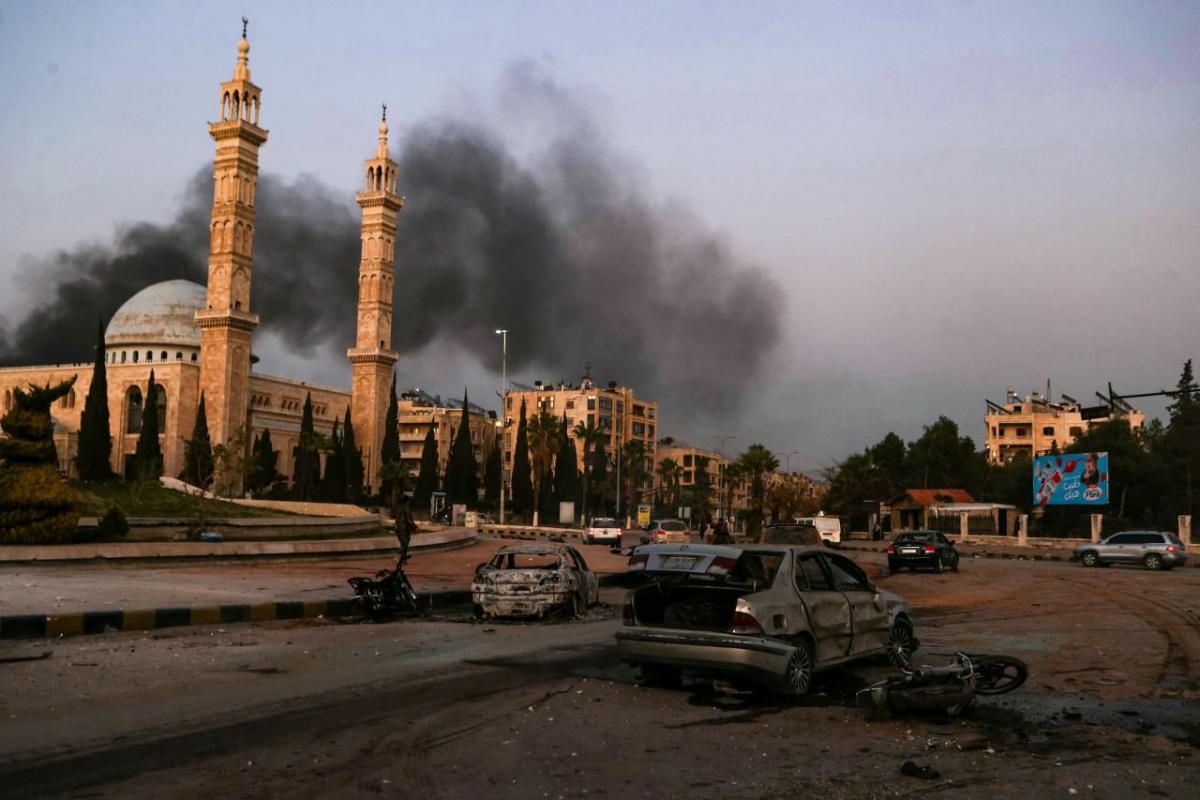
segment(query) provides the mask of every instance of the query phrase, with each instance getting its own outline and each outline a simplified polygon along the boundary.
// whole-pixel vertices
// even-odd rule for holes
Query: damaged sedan
[[[541,618],[558,611],[570,617],[579,617],[598,602],[598,580],[576,548],[559,544],[531,544],[506,545],[477,568],[472,585],[472,600],[476,616],[503,617],[532,617]]]
[[[781,694],[802,695],[808,692],[815,673],[860,659],[885,655],[896,664],[905,663],[917,646],[910,609],[902,598],[878,588],[854,561],[821,547],[773,545],[722,546],[712,545],[651,545],[638,548],[630,557],[629,572],[642,574],[643,585],[630,592],[624,610],[624,625],[615,635],[622,660],[640,667],[644,681],[661,684],[676,683],[682,672],[719,677],[764,687]]]

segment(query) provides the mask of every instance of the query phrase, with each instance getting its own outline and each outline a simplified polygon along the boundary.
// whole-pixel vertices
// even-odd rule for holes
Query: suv
[[[684,521],[676,519],[654,520],[645,530],[644,543],[654,544],[671,543],[687,543],[691,541],[691,532],[689,526]]]
[[[594,517],[586,530],[583,537],[586,544],[593,544],[600,542],[619,544],[622,532],[621,526],[615,519],[606,517]]]
[[[1149,531],[1128,531],[1114,534],[1099,542],[1081,544],[1075,547],[1070,559],[1079,561],[1085,566],[1090,567],[1140,563],[1150,570],[1169,569],[1186,563],[1187,557],[1181,540],[1174,533]]]

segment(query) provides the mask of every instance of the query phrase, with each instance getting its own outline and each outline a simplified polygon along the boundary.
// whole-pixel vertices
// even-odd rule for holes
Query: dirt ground
[[[51,650],[45,661],[0,664],[0,783],[17,796],[159,797],[163,796],[505,798],[627,797],[754,798],[795,797],[873,798],[932,794],[949,797],[1195,797],[1200,784],[1200,570],[1153,573],[1129,567],[1090,571],[1076,565],[968,559],[959,573],[882,575],[879,556],[856,554],[886,588],[907,598],[917,614],[921,660],[938,661],[953,649],[1018,655],[1030,665],[1030,682],[1013,694],[981,699],[961,718],[928,716],[869,723],[855,704],[855,691],[889,671],[874,663],[824,674],[810,697],[781,705],[710,682],[689,682],[680,690],[644,689],[617,657],[612,637],[620,622],[613,609],[599,609],[585,622],[550,625],[469,623],[455,617],[374,625],[283,623],[1,644],[0,659]],[[938,770],[936,781],[901,776],[906,759]],[[621,592],[610,588],[602,599],[616,605]]]

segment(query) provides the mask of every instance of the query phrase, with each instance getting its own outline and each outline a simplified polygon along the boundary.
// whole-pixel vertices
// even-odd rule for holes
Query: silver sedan
[[[639,666],[649,682],[673,681],[681,672],[745,678],[784,694],[802,695],[809,690],[814,673],[864,658],[886,655],[895,662],[906,660],[917,646],[910,609],[902,598],[878,588],[852,560],[821,547],[766,545],[729,546],[684,544],[637,547],[630,559],[629,571],[643,574],[646,583],[630,592],[624,610],[624,625],[616,634],[621,659]]]

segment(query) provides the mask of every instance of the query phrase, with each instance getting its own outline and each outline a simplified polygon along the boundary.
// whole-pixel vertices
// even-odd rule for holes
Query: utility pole
[[[717,449],[718,457],[718,512],[722,518],[724,518],[723,493],[724,458],[723,453],[723,449],[726,442],[731,439],[735,439],[736,435],[726,435],[710,434],[710,438],[714,438],[720,442]]]
[[[507,345],[507,329],[496,329],[495,333],[502,337],[502,382],[500,395],[501,401],[501,447],[503,447],[507,428],[507,395],[508,391],[506,369]],[[507,492],[507,472],[506,459],[501,457],[501,480],[499,506],[499,521],[502,526],[505,522],[505,496]]]

